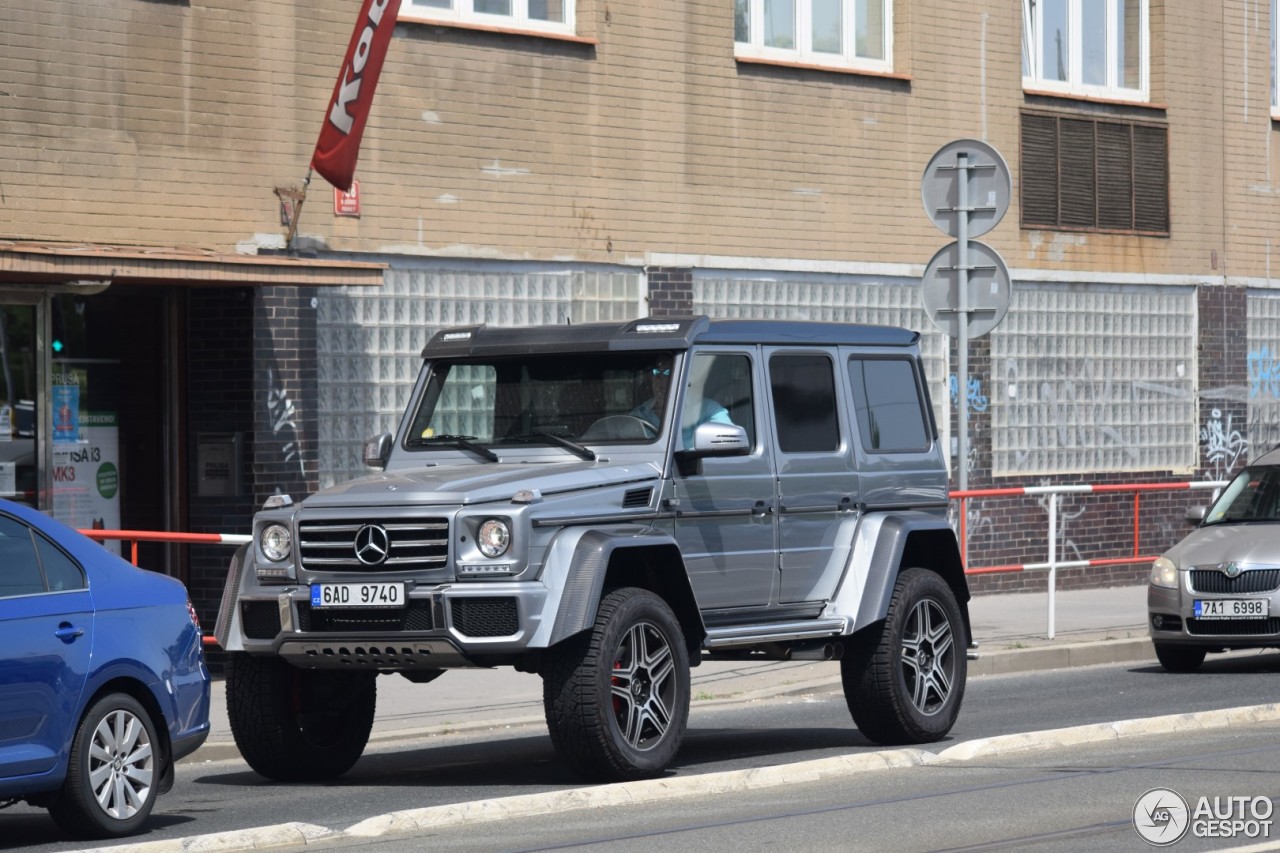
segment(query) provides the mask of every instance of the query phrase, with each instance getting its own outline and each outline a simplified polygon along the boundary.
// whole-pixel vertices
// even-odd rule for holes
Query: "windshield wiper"
[[[476,436],[448,434],[444,434],[427,437],[416,437],[407,439],[405,443],[407,447],[426,446],[436,444],[447,444],[471,451],[493,462],[499,462],[500,458],[496,453],[475,443]]]
[[[589,461],[594,461],[597,457],[596,453],[589,448],[558,435],[545,431],[536,430],[529,433],[506,437],[503,441],[527,442],[537,439],[543,439],[570,451],[582,458]]]

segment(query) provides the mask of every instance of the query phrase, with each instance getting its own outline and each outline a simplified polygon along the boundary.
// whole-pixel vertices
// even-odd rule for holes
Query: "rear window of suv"
[[[904,452],[926,450],[930,444],[927,414],[920,392],[914,363],[910,360],[897,358],[877,358],[873,359],[850,359],[850,377],[852,394],[863,447],[870,452]]]

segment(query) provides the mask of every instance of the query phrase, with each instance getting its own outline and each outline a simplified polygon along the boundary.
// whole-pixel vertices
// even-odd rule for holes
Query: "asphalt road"
[[[1156,850],[1138,835],[1133,815],[1138,799],[1154,787],[1166,787],[1186,799],[1192,818],[1202,795],[1217,809],[1230,797],[1249,798],[1242,814],[1268,813],[1272,821],[1264,837],[1261,824],[1241,827],[1235,838],[1195,837],[1194,831],[1209,831],[1209,824],[1190,821],[1185,837],[1172,848],[1180,853],[1254,846],[1269,839],[1280,850],[1280,811],[1274,800],[1280,792],[1280,723],[1185,734],[1134,738],[1124,743],[1024,752],[980,760],[896,768],[845,778],[666,802],[613,808],[604,820],[595,809],[442,829],[424,836],[342,844],[345,848],[378,853],[402,853],[430,849],[462,853],[573,851],[577,853],[651,853],[655,850],[687,850],[702,853],[770,853],[777,850],[893,853],[1010,850],[1056,853]]]
[[[141,843],[296,821],[341,830],[381,813],[579,787],[558,762],[543,726],[522,726],[491,731],[402,741],[370,751],[345,778],[327,784],[293,785],[267,782],[236,759],[179,765],[176,788],[161,800],[147,832],[128,842]],[[961,717],[947,742],[929,747],[933,751],[980,738],[1136,718],[1264,704],[1275,701],[1280,653],[1210,660],[1199,673],[1175,676],[1149,664],[1103,666],[971,679]],[[793,762],[878,751],[852,725],[840,692],[831,688],[815,693],[693,710],[688,734],[674,771],[676,777],[781,765]],[[66,840],[42,811],[20,805],[0,812],[0,850],[22,847],[35,853],[81,849],[83,845]]]

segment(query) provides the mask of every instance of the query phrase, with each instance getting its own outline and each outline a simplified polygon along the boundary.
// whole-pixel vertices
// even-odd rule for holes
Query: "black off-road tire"
[[[928,743],[940,740],[951,730],[961,707],[967,675],[967,630],[952,588],[939,574],[926,569],[910,568],[899,575],[885,621],[856,634],[841,662],[843,690],[854,722],[863,735],[880,744]]]
[[[116,692],[100,698],[89,708],[78,725],[69,758],[67,776],[60,790],[49,803],[49,812],[59,827],[72,836],[84,839],[116,838],[136,833],[150,815],[161,788],[163,746],[149,712],[132,696]]]
[[[226,690],[229,723],[236,745],[249,766],[262,776],[279,781],[317,781],[333,779],[348,771],[362,755],[371,730],[376,706],[376,671],[347,672],[299,669],[281,659],[236,652],[228,655]]]
[[[680,624],[665,601],[645,589],[625,588],[609,592],[601,601],[593,627],[553,648],[543,675],[544,707],[552,742],[571,770],[592,781],[625,781],[657,777],[665,771],[679,750],[687,724],[690,696],[688,651]]]
[[[1155,642],[1154,646],[1157,657],[1163,668],[1169,672],[1186,673],[1197,671],[1204,662],[1206,655],[1206,649],[1198,647]]]

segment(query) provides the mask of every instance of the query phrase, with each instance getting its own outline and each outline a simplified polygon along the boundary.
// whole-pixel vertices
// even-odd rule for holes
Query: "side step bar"
[[[845,633],[847,629],[846,619],[826,619],[761,625],[710,628],[705,642],[706,649],[717,649],[764,643],[827,638]]]

